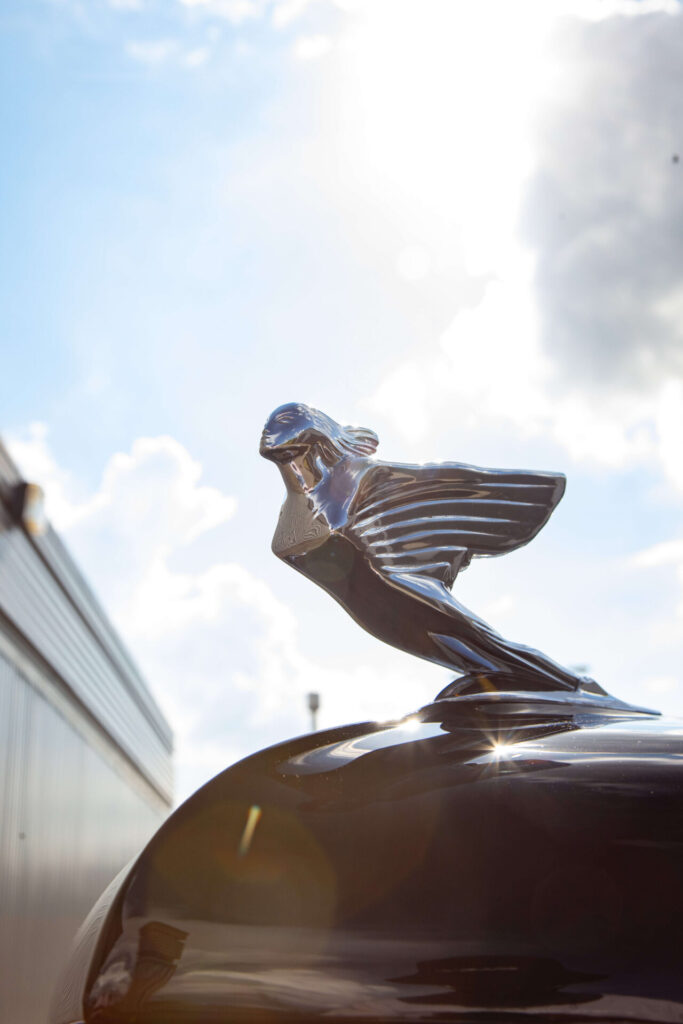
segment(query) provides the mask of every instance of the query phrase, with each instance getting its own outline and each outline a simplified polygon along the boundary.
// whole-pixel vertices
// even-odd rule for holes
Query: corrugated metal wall
[[[44,536],[32,537],[12,522],[8,509],[0,503],[0,613],[51,667],[69,691],[96,720],[103,724],[113,740],[166,799],[172,796],[171,754],[172,746],[171,732],[138,672],[74,564],[53,530],[48,529]],[[0,460],[0,485],[3,466]]]
[[[19,472],[0,443],[0,1024],[44,1024],[54,985],[78,927],[101,892],[151,836],[170,810],[172,794],[172,733],[135,666],[64,546],[51,528],[39,536],[28,533],[16,509]]]
[[[132,786],[107,760],[104,749],[99,753],[27,680],[7,659],[0,654],[0,1022],[8,1024],[44,1024],[52,990],[76,930],[103,888],[154,832],[166,810],[150,788]]]

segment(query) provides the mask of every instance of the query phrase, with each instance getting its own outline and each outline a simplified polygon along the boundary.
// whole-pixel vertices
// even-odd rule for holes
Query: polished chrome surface
[[[483,469],[458,463],[396,465],[372,459],[379,439],[368,429],[342,426],[324,414],[298,402],[279,407],[268,420],[261,439],[260,454],[278,465],[287,491],[273,540],[275,554],[331,594],[367,631],[393,646],[460,672],[484,674],[494,684],[499,673],[514,674],[517,686],[529,689],[579,689],[585,681],[536,650],[510,642],[454,599],[449,591],[458,574],[474,557],[499,555],[524,545],[538,533],[563,495],[566,480],[561,474]]]
[[[86,1024],[208,1024],[212,1022],[452,1022],[544,1020],[567,1021],[678,1021],[683,1019],[683,815],[683,723],[631,711],[592,707],[535,694],[488,694],[442,699],[397,723],[356,725],[297,739],[254,755],[215,778],[172,816],[105,904],[109,910],[98,935],[74,959],[68,981],[81,989]]]

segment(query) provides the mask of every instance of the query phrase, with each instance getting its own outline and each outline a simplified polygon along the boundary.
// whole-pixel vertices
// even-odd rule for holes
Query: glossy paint
[[[565,480],[561,474],[483,469],[458,463],[398,466],[371,458],[378,443],[375,433],[364,428],[344,427],[319,411],[297,402],[278,408],[268,420],[261,439],[260,454],[278,465],[287,491],[273,540],[275,554],[328,592],[369,632],[399,649],[461,672],[512,673],[528,689],[579,689],[584,681],[540,652],[507,640],[453,598],[449,591],[458,573],[475,557],[503,554],[527,543],[540,531],[564,492]]]
[[[225,771],[196,794],[167,821],[119,886],[98,907],[64,984],[75,998],[51,1024],[201,1024],[212,1022],[335,1022],[581,1020],[683,1020],[683,724],[650,714],[599,706],[601,697],[472,692],[439,700],[396,724],[367,723],[308,736],[263,751]]]

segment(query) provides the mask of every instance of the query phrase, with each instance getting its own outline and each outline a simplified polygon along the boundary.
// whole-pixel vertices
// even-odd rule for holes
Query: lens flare
[[[250,848],[257,825],[262,815],[262,809],[257,805],[252,805],[249,810],[247,815],[247,819],[240,841],[238,849],[239,856],[242,857],[246,855]]]

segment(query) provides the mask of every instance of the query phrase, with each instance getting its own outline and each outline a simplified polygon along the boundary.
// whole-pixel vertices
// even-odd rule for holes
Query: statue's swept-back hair
[[[310,411],[317,416],[326,421],[328,425],[326,430],[322,431],[321,446],[332,455],[334,462],[348,455],[367,456],[373,455],[378,446],[379,440],[376,434],[368,428],[347,425],[343,426],[315,409]]]

